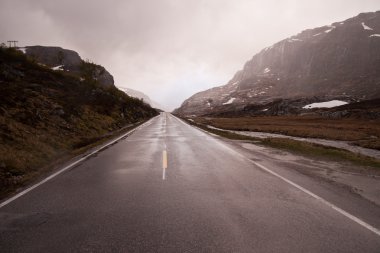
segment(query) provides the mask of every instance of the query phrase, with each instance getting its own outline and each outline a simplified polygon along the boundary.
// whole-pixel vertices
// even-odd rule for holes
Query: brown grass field
[[[287,138],[271,138],[261,139],[215,129],[207,127],[207,125],[199,122],[202,121],[205,123],[210,123],[209,119],[198,118],[197,121],[191,121],[187,119],[183,119],[190,124],[207,131],[228,139],[243,141],[252,141],[256,144],[284,150],[309,157],[332,161],[354,164],[362,168],[380,170],[380,160],[358,154],[345,150],[325,146],[317,144],[294,140]]]
[[[319,138],[333,140],[351,141],[357,145],[364,147],[376,149],[380,149],[380,120],[346,119],[330,119],[314,117],[292,116],[267,116],[265,117],[251,117],[229,118],[195,118],[194,120],[198,123],[205,124],[224,129],[242,131],[255,131],[282,134],[292,136],[314,138]]]

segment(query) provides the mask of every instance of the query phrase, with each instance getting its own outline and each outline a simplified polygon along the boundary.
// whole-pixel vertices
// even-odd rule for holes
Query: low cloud
[[[223,85],[256,53],[265,47],[308,28],[325,25],[354,16],[361,12],[375,11],[380,9],[380,1],[367,0],[303,1],[299,0],[277,1],[238,0],[234,1],[220,0],[193,0],[189,1],[171,0],[116,0],[102,1],[86,0],[82,1],[26,0],[22,1],[2,0],[0,4],[0,37],[2,41],[13,39],[20,41],[20,45],[52,45],[73,49],[83,57],[103,65],[114,75],[117,86],[128,87],[142,91],[158,102],[171,109],[177,107],[186,98],[198,91],[218,85]]]

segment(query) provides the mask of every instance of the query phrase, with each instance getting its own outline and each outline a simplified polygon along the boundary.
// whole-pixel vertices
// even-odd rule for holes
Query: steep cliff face
[[[22,49],[28,57],[39,63],[58,71],[64,71],[74,73],[78,75],[83,78],[90,78],[98,82],[102,86],[107,88],[114,87],[114,80],[112,75],[102,66],[82,60],[78,53],[72,50],[64,49],[60,47],[34,46],[29,46]]]
[[[261,51],[245,64],[243,69],[237,72],[233,78],[225,85],[197,93],[185,101],[175,112],[181,114],[189,115],[193,114],[198,115],[230,110],[239,110],[248,105],[268,103],[277,99],[296,98],[309,98],[313,97],[317,100],[325,100],[336,98],[351,100],[362,100],[380,97],[380,11],[371,13],[363,13],[353,18],[326,26],[306,30],[296,35],[281,41]]]

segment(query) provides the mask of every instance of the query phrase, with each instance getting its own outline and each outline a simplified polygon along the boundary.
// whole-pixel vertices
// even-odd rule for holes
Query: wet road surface
[[[130,136],[31,191],[0,209],[0,252],[7,252],[380,252],[380,236],[338,212],[330,206],[257,166],[235,147],[184,123],[168,113],[163,113]],[[337,201],[337,205],[360,216],[375,227],[380,223],[380,214],[376,205],[366,209],[360,203],[356,206],[350,201]],[[319,186],[310,184],[300,177],[295,179],[306,184],[302,186],[317,192]],[[322,195],[344,198],[340,193],[320,190]],[[279,173],[282,168],[272,168]]]

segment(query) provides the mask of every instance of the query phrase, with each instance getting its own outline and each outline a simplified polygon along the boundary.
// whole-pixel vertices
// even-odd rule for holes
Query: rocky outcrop
[[[34,46],[29,46],[22,49],[28,57],[41,64],[56,70],[64,71],[79,75],[82,78],[90,78],[98,83],[102,86],[107,88],[114,87],[114,80],[112,75],[102,66],[82,60],[78,53],[72,50],[64,49],[60,47]]]
[[[59,66],[64,65],[65,70],[74,71],[79,71],[82,60],[78,53],[72,50],[64,49],[60,47],[35,46],[34,46],[25,47],[25,52],[27,56],[33,59],[39,63],[51,67]]]
[[[380,97],[380,46],[380,11],[369,13],[364,13],[344,21],[321,27],[306,30],[296,35],[281,41],[261,51],[245,64],[243,69],[237,72],[233,78],[225,85],[197,93],[185,101],[175,112],[184,115],[202,115],[234,110],[240,110],[249,105],[256,105],[265,104],[280,99],[315,98],[320,101],[326,98],[343,97],[356,100],[362,100]]]

